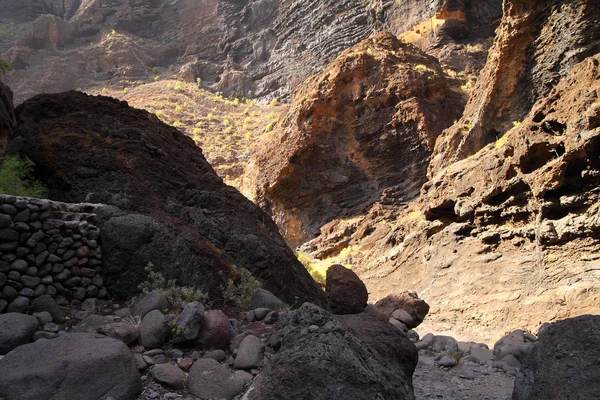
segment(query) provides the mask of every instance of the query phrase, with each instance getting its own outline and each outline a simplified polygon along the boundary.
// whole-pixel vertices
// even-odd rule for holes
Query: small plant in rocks
[[[263,285],[255,278],[252,275],[247,269],[233,266],[232,272],[226,282],[222,292],[224,301],[226,303],[233,304],[243,309],[246,309],[250,307],[251,299],[253,293]]]
[[[197,288],[177,285],[176,279],[167,280],[159,271],[156,271],[154,266],[150,261],[145,268],[147,275],[147,279],[139,284],[138,287],[142,292],[145,295],[153,291],[161,292],[167,296],[171,304],[175,307],[179,307],[182,303],[187,302],[198,301],[202,303],[207,303],[209,296],[205,291]]]

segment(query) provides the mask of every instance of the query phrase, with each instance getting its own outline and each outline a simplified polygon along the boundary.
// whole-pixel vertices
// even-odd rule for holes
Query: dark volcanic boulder
[[[347,328],[351,330],[359,339],[368,345],[373,349],[385,360],[396,369],[402,369],[406,376],[412,379],[418,360],[418,353],[416,348],[410,340],[396,328],[386,320],[381,319],[380,317],[363,313],[358,314],[346,315],[336,315],[335,319],[340,322]]]
[[[117,400],[133,400],[142,391],[142,385],[133,354],[124,343],[118,340],[94,334],[71,334],[51,340],[44,340],[19,347],[0,360],[0,398],[11,400],[67,399],[72,400],[104,399],[111,397]]]
[[[368,297],[368,293],[364,284],[356,274],[351,270],[341,265],[337,264],[332,266],[327,270],[326,277],[326,291],[329,307],[334,314],[354,314],[362,312],[367,305]]]
[[[98,212],[107,279],[106,284],[117,295],[131,294],[145,277],[144,266],[150,261],[168,278],[177,278],[180,285],[203,286],[217,297],[226,277],[235,278],[231,264],[246,267],[266,288],[291,305],[307,299],[324,305],[325,296],[287,246],[270,218],[233,188],[226,186],[214,172],[195,143],[176,129],[162,123],[152,114],[129,107],[127,103],[104,97],[92,97],[75,91],[59,94],[37,96],[20,105],[16,110],[19,127],[13,134],[23,138],[22,154],[34,160],[38,177],[50,188],[50,198],[70,202],[88,201],[111,204],[120,208],[106,207]]]
[[[522,371],[516,375],[513,400],[579,399],[583,400],[600,398],[600,316],[585,315],[579,317],[563,320],[553,324],[542,332],[537,343],[522,364]]]
[[[311,399],[315,400],[334,399],[356,400],[373,399],[414,399],[411,374],[416,365],[416,350],[413,345],[409,354],[393,363],[388,361],[397,351],[393,350],[384,357],[380,352],[385,347],[375,348],[360,338],[362,333],[346,327],[343,323],[336,321],[330,313],[310,303],[305,303],[297,310],[284,315],[278,325],[278,330],[271,336],[270,345],[278,351],[269,361],[246,395],[247,400],[260,399]],[[363,323],[369,323],[374,321],[367,319]],[[402,340],[399,335],[391,337]]]
[[[0,155],[3,154],[9,137],[16,124],[12,100],[13,100],[13,94],[9,87],[0,81]]]

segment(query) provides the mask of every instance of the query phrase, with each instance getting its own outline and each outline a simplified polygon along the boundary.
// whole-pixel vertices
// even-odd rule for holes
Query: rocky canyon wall
[[[489,58],[462,118],[438,138],[429,169],[431,179],[422,187],[420,197],[403,211],[385,202],[378,202],[358,220],[338,220],[323,228],[321,237],[305,245],[305,249],[313,254],[331,254],[326,250],[335,248],[335,238],[344,237],[350,252],[345,261],[352,264],[375,298],[407,288],[414,289],[433,306],[423,328],[490,340],[516,327],[525,327],[534,331],[541,323],[586,313],[599,313],[600,282],[598,252],[600,245],[598,225],[600,160],[598,154],[599,134],[600,57],[598,53],[598,9],[591,1],[569,2],[513,0],[504,3],[505,15]]]

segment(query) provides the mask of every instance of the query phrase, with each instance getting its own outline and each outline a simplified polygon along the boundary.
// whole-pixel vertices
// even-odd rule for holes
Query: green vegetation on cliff
[[[1,160],[0,171],[0,194],[6,194],[31,197],[42,198],[46,197],[47,193],[47,189],[38,181],[32,178],[31,174],[34,167],[33,162],[27,158],[23,159],[16,156],[6,156]]]

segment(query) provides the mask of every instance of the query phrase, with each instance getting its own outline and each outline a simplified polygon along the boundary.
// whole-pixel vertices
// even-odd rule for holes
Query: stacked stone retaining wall
[[[0,312],[25,312],[33,299],[46,294],[53,296],[59,304],[65,304],[75,299],[81,301],[87,298],[106,298],[108,294],[102,278],[103,267],[101,247],[99,243],[100,229],[95,225],[97,218],[96,211],[99,205],[91,204],[70,204],[31,198],[0,195]]]

